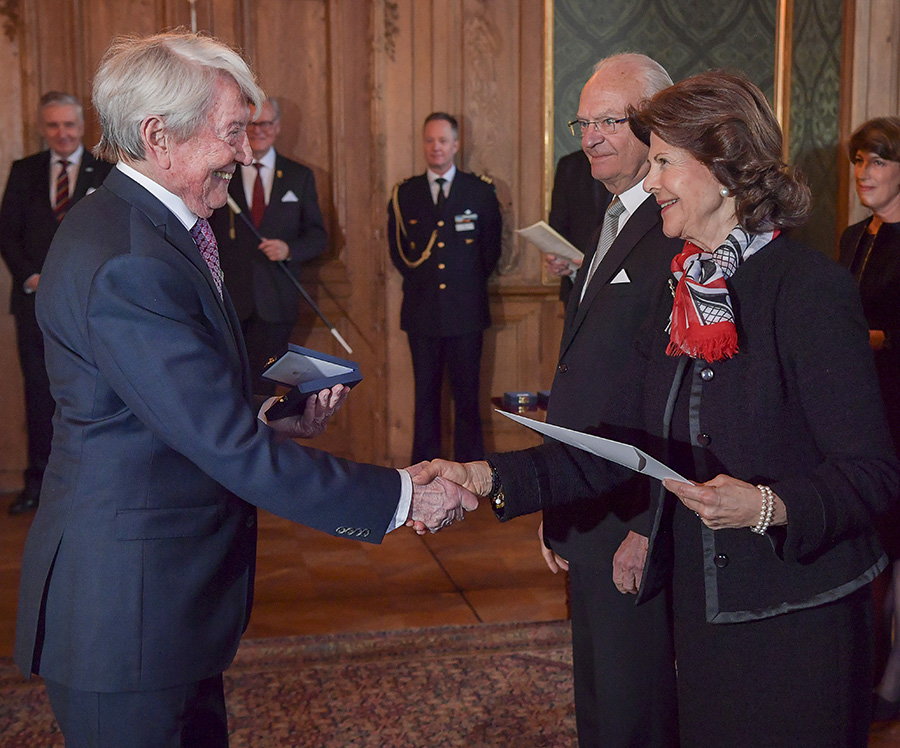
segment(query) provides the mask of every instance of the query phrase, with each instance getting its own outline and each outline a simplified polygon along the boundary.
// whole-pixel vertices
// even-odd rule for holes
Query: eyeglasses
[[[271,130],[275,125],[277,121],[273,120],[271,121],[251,121],[247,123],[247,128],[256,127],[265,130]]]
[[[583,137],[591,126],[597,131],[605,135],[610,135],[615,133],[619,125],[628,121],[627,116],[619,119],[611,118],[605,118],[601,120],[593,121],[579,119],[575,119],[567,123],[572,134],[577,137]]]

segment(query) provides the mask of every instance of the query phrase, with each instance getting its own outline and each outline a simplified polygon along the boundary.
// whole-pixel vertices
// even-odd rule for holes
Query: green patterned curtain
[[[707,69],[722,68],[742,71],[773,99],[777,0],[624,0],[554,0],[554,159],[581,147],[565,125],[575,115],[581,89],[598,58],[627,51],[645,53],[663,64],[675,81]],[[816,212],[809,225],[800,231],[802,238],[825,253],[833,254],[837,192],[838,84],[840,74],[841,0],[795,0],[792,84],[790,159],[802,168],[814,189]]]

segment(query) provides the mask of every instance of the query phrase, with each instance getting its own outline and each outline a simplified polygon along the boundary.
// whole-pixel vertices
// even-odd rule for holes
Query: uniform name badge
[[[473,231],[475,228],[475,222],[478,218],[478,214],[471,211],[471,209],[466,209],[464,213],[454,217],[456,232],[467,231]]]

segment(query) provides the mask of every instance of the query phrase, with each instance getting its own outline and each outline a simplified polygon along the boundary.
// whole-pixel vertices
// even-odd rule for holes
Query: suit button
[[[250,528],[254,527],[255,523],[255,516],[251,515],[246,518],[245,523],[248,528]]]
[[[700,433],[697,438],[697,443],[704,447],[709,446],[711,439],[710,435],[704,433]]]
[[[557,368],[557,371],[561,373],[566,373],[568,370],[567,364],[563,363],[560,363]]]
[[[700,373],[701,379],[705,382],[711,381],[715,375],[712,369],[707,367],[703,369]]]
[[[438,248],[443,248],[445,245],[445,243],[443,242],[438,242],[437,245]]]
[[[714,563],[716,567],[721,569],[727,567],[729,560],[728,556],[725,554],[717,554],[714,559]]]
[[[446,267],[444,263],[440,263],[438,266],[439,269],[442,270]]]
[[[445,283],[441,283],[439,286],[440,289],[442,290],[446,289],[446,285]]]
[[[439,220],[437,223],[438,228],[439,227],[443,227],[445,224],[443,220]]]

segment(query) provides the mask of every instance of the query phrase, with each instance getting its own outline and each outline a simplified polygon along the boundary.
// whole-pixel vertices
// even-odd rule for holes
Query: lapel
[[[561,346],[560,357],[564,354],[586,316],[591,306],[618,268],[639,241],[660,222],[659,206],[652,197],[648,196],[626,223],[599,264],[580,304],[578,298],[583,287],[590,259],[586,256],[576,284],[573,289],[566,315],[566,325]],[[599,230],[592,239],[596,252],[596,242],[599,236]]]
[[[242,170],[245,167],[238,166],[234,176],[230,182],[228,190],[230,195],[237,203],[243,212],[249,216],[249,206],[246,199],[243,183]]]
[[[284,171],[282,157],[276,151],[276,157],[274,165],[275,172],[273,176],[272,187],[268,203],[263,216],[263,224],[265,222],[270,210],[274,208],[274,212],[277,212],[277,208],[280,204],[287,190],[284,178]]]
[[[227,337],[231,353],[244,366],[246,362],[246,354],[238,342],[240,338],[239,325],[235,325],[236,316],[229,298],[223,287],[223,297],[220,297],[210,271],[190,233],[172,212],[167,209],[160,201],[140,185],[120,171],[114,168],[103,184],[111,191],[132,205],[146,216],[158,230],[166,243],[181,254],[202,274],[209,292],[215,300],[216,314],[211,317],[213,322],[231,333]]]
[[[96,161],[92,155],[85,149],[82,157],[72,197],[72,204],[84,197],[91,186],[95,186],[95,173]]]

